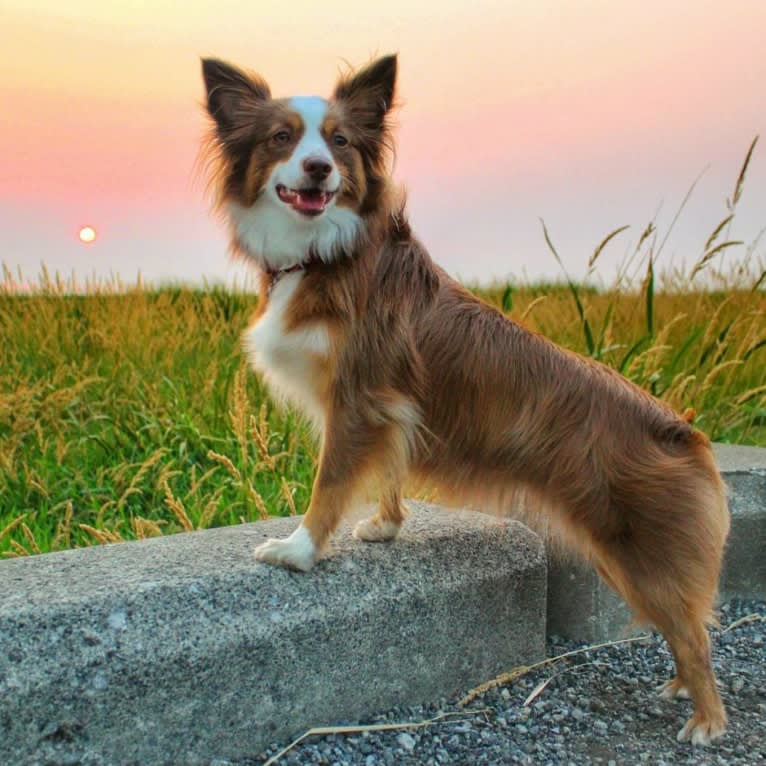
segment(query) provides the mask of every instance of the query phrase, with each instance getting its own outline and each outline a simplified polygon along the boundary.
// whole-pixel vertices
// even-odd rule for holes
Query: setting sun
[[[80,229],[78,234],[79,238],[82,243],[89,244],[95,241],[97,235],[96,231],[93,227],[89,226],[85,226]]]

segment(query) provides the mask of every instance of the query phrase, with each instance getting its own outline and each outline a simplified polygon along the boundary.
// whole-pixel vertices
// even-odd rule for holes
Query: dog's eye
[[[289,142],[291,137],[289,131],[283,129],[274,134],[272,137],[273,142],[277,144],[283,145]]]
[[[336,133],[333,137],[333,142],[335,146],[339,147],[343,147],[347,146],[348,142],[347,138],[340,133]]]

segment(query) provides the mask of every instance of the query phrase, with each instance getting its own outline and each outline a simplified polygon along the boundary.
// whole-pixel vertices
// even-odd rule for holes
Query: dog
[[[374,481],[380,497],[376,513],[356,525],[354,535],[362,541],[390,541],[404,520],[402,485],[413,478],[438,489],[452,501],[507,513],[523,505],[529,520],[542,519],[594,566],[604,580],[628,602],[638,620],[654,624],[667,640],[676,661],[676,676],[661,687],[662,697],[692,697],[695,712],[678,734],[678,740],[704,745],[724,734],[727,717],[716,686],[706,622],[710,622],[729,521],[725,490],[707,438],[686,419],[606,366],[562,349],[480,301],[439,268],[410,230],[403,197],[390,178],[391,126],[397,75],[397,56],[386,56],[340,78],[330,100],[313,96],[274,99],[264,78],[213,58],[201,62],[211,129],[207,147],[216,207],[229,226],[232,251],[258,266],[260,306],[243,340],[252,364],[276,395],[296,405],[316,426],[322,437],[318,468],[308,508],[297,530],[285,539],[271,539],[254,550],[257,560],[302,571],[311,570],[351,503]]]

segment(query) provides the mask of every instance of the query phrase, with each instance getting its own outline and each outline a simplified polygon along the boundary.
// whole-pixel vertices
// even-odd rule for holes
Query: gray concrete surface
[[[720,587],[721,598],[764,598],[766,594],[766,449],[751,447],[714,444],[714,452],[728,489],[732,522],[730,536],[725,555]],[[548,610],[547,629],[549,633],[580,641],[594,642],[620,638],[632,633],[630,611],[621,599],[603,583],[593,571],[576,561],[558,561],[552,557],[549,564],[548,581]]]
[[[725,557],[720,589],[722,598],[728,599],[733,597],[764,598],[766,594],[766,449],[761,448],[723,445],[715,445],[716,456],[729,489],[729,500],[732,517],[732,525]]]
[[[259,753],[269,742],[286,740],[309,727],[362,716],[387,707],[435,700],[476,684],[514,666],[539,659],[544,653],[546,566],[542,543],[521,524],[495,521],[479,514],[448,513],[417,505],[394,547],[354,541],[346,528],[331,555],[308,574],[297,574],[254,562],[252,548],[267,537],[289,534],[298,519],[285,519],[105,547],[98,547],[0,563],[0,764],[97,764],[190,766]]]

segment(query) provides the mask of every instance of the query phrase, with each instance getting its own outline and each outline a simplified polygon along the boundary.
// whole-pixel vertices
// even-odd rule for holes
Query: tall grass
[[[0,288],[0,555],[14,556],[203,528],[301,511],[308,501],[315,467],[315,447],[308,431],[292,413],[276,409],[257,378],[248,371],[238,341],[257,300],[246,290],[163,288],[92,282],[83,290],[73,282],[43,273],[31,289],[19,290],[21,279],[6,270]],[[625,226],[606,234],[587,262],[587,279],[577,282],[564,273],[564,282],[544,285],[504,284],[475,291],[513,318],[567,346],[605,362],[678,409],[695,408],[697,424],[715,440],[766,445],[766,268],[755,256],[756,241],[739,261],[721,266],[723,256],[743,246],[728,237],[755,142],[742,167],[724,215],[701,240],[701,255],[686,273],[662,269],[661,255],[668,231],[660,238],[652,221],[642,230],[612,284],[593,286],[602,252],[630,234]],[[543,235],[554,259],[564,266],[551,233],[543,223]]]
[[[21,554],[206,527],[294,512],[307,501],[313,470],[313,451],[307,433],[292,414],[278,414],[268,401],[257,378],[247,372],[238,341],[256,298],[241,292],[135,288],[123,291],[103,290],[83,295],[66,294],[60,285],[44,278],[33,295],[25,295],[0,287],[0,485],[0,551]]]

